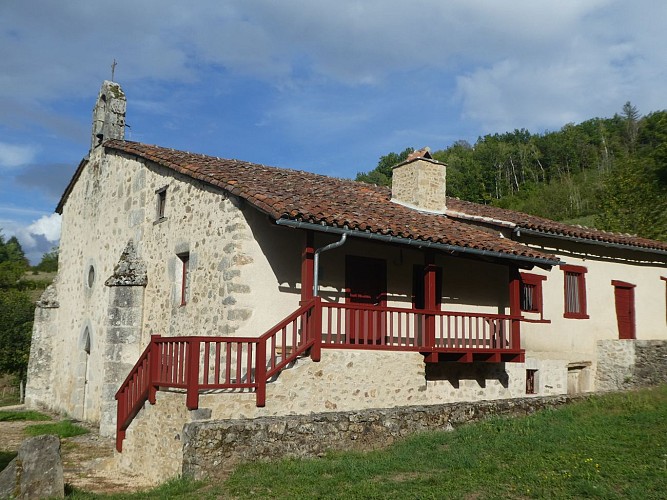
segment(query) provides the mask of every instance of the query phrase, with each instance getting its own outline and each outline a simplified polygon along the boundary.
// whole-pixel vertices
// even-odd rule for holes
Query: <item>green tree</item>
[[[22,381],[24,379],[27,369],[34,312],[34,305],[26,293],[15,289],[5,289],[0,291],[0,340],[0,373],[17,374]]]
[[[43,255],[41,260],[39,264],[34,267],[34,269],[39,271],[46,272],[56,272],[58,269],[58,263],[59,247],[52,247],[51,251],[47,252]]]
[[[633,152],[636,143],[639,129],[639,124],[640,114],[637,108],[628,101],[627,100],[622,109],[622,116],[625,122],[625,136],[629,150]]]
[[[601,228],[613,231],[635,234],[654,239],[667,240],[667,190],[658,180],[658,170],[653,162],[649,159],[633,159],[624,164],[619,165],[608,174],[604,183],[604,195],[601,200],[601,210],[597,219],[597,224]]]
[[[355,180],[366,183],[387,186],[391,186],[392,168],[396,165],[406,160],[407,158],[414,150],[413,148],[406,148],[399,154],[392,152],[381,157],[380,158],[376,167],[372,170],[368,172],[359,172],[356,177]]]
[[[4,288],[15,287],[23,275],[29,269],[29,264],[16,237],[12,237],[6,242],[0,228],[0,288]]]

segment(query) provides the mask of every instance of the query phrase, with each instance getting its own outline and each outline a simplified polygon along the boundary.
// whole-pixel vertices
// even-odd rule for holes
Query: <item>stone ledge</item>
[[[416,432],[430,430],[451,430],[453,426],[498,415],[526,415],[545,408],[552,408],[568,403],[573,397],[563,395],[556,396],[459,403],[425,406],[403,407],[345,412],[332,412],[304,415],[187,423],[183,430],[183,475],[197,479],[220,476],[226,470],[243,462],[291,457],[313,457],[320,456],[330,450],[366,450],[380,448],[391,444],[395,440]]]

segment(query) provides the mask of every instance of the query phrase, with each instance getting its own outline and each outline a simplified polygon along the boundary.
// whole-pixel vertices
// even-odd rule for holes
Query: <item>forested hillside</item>
[[[524,129],[480,137],[474,145],[460,141],[444,149],[432,151],[432,157],[447,164],[447,194],[478,203],[491,204],[557,220],[658,239],[667,240],[667,111],[657,111],[642,117],[629,101],[623,107],[622,113],[610,118],[594,118],[579,124],[567,124],[558,131],[534,135]],[[391,167],[406,158],[413,149],[406,149],[401,154],[391,153],[382,157],[374,171],[357,174],[357,180],[386,185],[391,184]]]

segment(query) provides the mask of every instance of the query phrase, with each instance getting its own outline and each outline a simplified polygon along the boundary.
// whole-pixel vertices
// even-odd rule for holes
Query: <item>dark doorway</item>
[[[386,307],[387,279],[386,260],[373,258],[347,255],[346,260],[346,303],[370,306]],[[360,310],[350,309],[347,314],[347,330],[351,343],[378,343],[385,333],[386,329],[386,312],[379,310]]]

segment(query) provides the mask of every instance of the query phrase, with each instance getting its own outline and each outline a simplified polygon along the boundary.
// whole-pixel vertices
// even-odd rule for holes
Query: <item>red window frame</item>
[[[585,277],[587,272],[587,268],[583,266],[567,265],[561,265],[560,267],[564,274],[564,318],[577,319],[589,319],[587,312],[586,283]],[[569,310],[569,304],[573,301],[568,298],[569,287],[567,283],[573,281],[568,279],[568,277],[576,278],[576,300],[578,304],[578,311]]]
[[[520,308],[522,312],[535,313],[539,313],[540,317],[539,321],[544,321],[543,312],[543,289],[542,284],[547,278],[546,276],[530,273],[522,272],[520,275]],[[532,302],[533,308],[531,309],[523,308],[526,305],[525,294],[528,287],[532,288]]]

